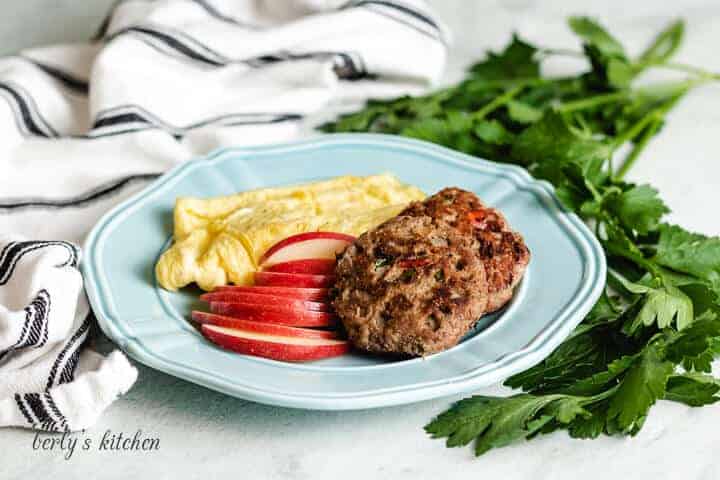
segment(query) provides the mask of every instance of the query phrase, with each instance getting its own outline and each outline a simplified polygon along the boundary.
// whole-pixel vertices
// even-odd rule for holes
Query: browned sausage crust
[[[452,347],[471,329],[482,314],[499,309],[509,301],[529,262],[530,254],[521,236],[512,230],[500,211],[487,207],[472,193],[456,188],[446,188],[422,202],[414,202],[396,217],[362,235],[339,256],[336,271],[337,280],[332,295],[333,305],[354,345],[366,351],[419,356],[433,353]]]
[[[484,264],[486,270],[489,293],[487,312],[492,312],[504,306],[512,297],[514,289],[522,278],[530,259],[530,253],[521,235],[511,229],[503,215],[497,210],[485,206],[475,194],[458,188],[446,188],[422,202],[414,202],[399,215],[430,217],[437,223],[446,224],[462,233],[474,236],[476,243],[475,250]]]
[[[334,292],[333,305],[354,345],[359,348],[370,352],[403,354],[416,356],[434,353],[454,346],[474,324],[486,308],[488,296],[484,266],[472,248],[472,239],[445,225],[435,225],[429,217],[398,216],[362,235],[340,256],[336,270],[337,281]]]

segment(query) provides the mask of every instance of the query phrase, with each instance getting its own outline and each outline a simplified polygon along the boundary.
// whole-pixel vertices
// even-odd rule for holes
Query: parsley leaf
[[[584,49],[592,65],[592,73],[587,76],[589,82],[599,88],[618,89],[627,87],[633,79],[635,72],[626,55],[623,46],[602,27],[598,23],[587,17],[572,17],[569,21],[570,28],[582,39]]]
[[[690,232],[676,225],[662,224],[659,229],[660,235],[654,260],[659,264],[677,271],[689,274],[708,281],[714,285],[720,285],[720,238],[711,238],[701,234]]]
[[[691,326],[681,332],[673,334],[665,347],[666,357],[677,364],[682,364],[687,371],[711,372],[711,360],[720,352],[720,321],[715,313],[707,312],[693,322]]]
[[[605,426],[607,414],[607,406],[604,402],[599,404],[590,406],[586,409],[590,415],[586,416],[579,416],[568,425],[568,433],[572,438],[591,439],[596,438],[605,431]]]
[[[581,37],[585,45],[590,46],[595,49],[601,54],[608,57],[626,58],[624,47],[602,27],[596,22],[588,17],[571,17],[568,22],[570,27],[574,33]]]
[[[625,192],[616,190],[605,199],[605,206],[609,212],[614,214],[625,228],[636,231],[640,234],[645,234],[656,229],[662,216],[671,211],[658,196],[658,191],[647,184],[629,187]]]
[[[603,225],[605,237],[600,239],[608,255],[621,257],[635,263],[638,266],[653,270],[654,267],[645,257],[643,253],[625,230],[620,227],[619,222],[611,217],[605,217]]]
[[[662,64],[670,58],[677,50],[683,41],[685,24],[682,20],[677,20],[671,24],[664,30],[658,34],[654,40],[639,57],[637,61],[640,65]]]
[[[501,447],[522,439],[527,439],[539,433],[547,426],[553,423],[568,424],[579,416],[589,415],[582,405],[584,399],[565,395],[555,395],[538,397],[526,394],[521,394],[504,398],[476,396],[460,401],[447,411],[440,415],[424,428],[434,438],[447,438],[447,447],[453,447],[466,445],[475,440],[475,454],[480,455],[493,448]]]
[[[474,133],[482,140],[488,143],[500,145],[504,145],[512,143],[513,139],[513,135],[497,120],[492,120],[490,121],[482,121],[477,123],[474,128]]]
[[[511,42],[502,52],[498,53],[488,52],[486,59],[471,66],[470,71],[475,78],[486,80],[498,80],[518,78],[535,78],[539,77],[540,68],[539,63],[535,58],[537,51],[536,47],[520,39],[517,35],[513,35]]]
[[[575,395],[593,395],[598,394],[614,386],[619,378],[629,370],[640,354],[633,355],[627,355],[617,358],[609,363],[603,370],[599,371],[588,377],[580,379],[562,390],[562,393],[567,393]]]
[[[508,115],[513,121],[524,124],[530,124],[535,122],[541,118],[543,114],[542,110],[531,105],[520,101],[508,101],[507,107]]]
[[[407,127],[401,133],[406,136],[432,142],[467,153],[477,153],[476,144],[469,135],[473,128],[473,120],[468,114],[457,112],[452,112],[444,118],[431,118],[422,120]]]
[[[592,179],[599,175],[602,164],[609,159],[612,149],[610,145],[589,135],[571,127],[561,114],[554,112],[547,112],[543,118],[526,129],[519,135],[512,148],[511,155],[517,162],[529,166],[530,171],[537,176],[552,181],[557,181],[564,178],[563,167],[569,163],[574,163],[580,167],[584,175]]]
[[[634,361],[628,369],[608,405],[607,422],[614,425],[607,427],[613,431],[635,434],[639,431],[650,407],[659,399],[663,398],[667,382],[674,369],[673,362],[663,359],[658,346],[651,344]]]
[[[633,283],[617,274],[610,272],[627,291],[633,294],[643,295],[642,305],[636,316],[623,326],[624,333],[629,336],[635,335],[642,326],[656,325],[660,329],[668,328],[674,321],[677,329],[681,330],[689,325],[693,320],[693,304],[689,297],[676,287],[670,284],[664,284],[659,280],[652,280],[642,279],[640,283]]]
[[[720,380],[710,375],[695,373],[685,373],[678,375],[674,375],[669,378],[667,384],[667,391],[664,399],[668,400],[683,403],[690,406],[697,407],[712,404],[720,400],[720,396],[716,395],[720,390]]]
[[[513,388],[521,388],[526,391],[541,393],[561,391],[575,384],[579,379],[583,379],[605,370],[608,363],[618,358],[627,351],[629,345],[619,345],[608,335],[611,325],[587,325],[583,324],[576,328],[574,333],[544,360],[537,365],[525,371],[508,378],[504,384]]]

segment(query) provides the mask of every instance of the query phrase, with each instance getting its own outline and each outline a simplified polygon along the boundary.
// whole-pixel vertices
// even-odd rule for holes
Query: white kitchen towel
[[[51,430],[88,428],[107,405],[131,386],[137,373],[119,351],[104,358],[82,347],[91,320],[81,287],[79,244],[100,215],[163,171],[217,147],[284,141],[311,134],[317,122],[368,98],[420,93],[439,78],[446,60],[446,32],[421,0],[128,0],[117,4],[92,43],[37,48],[0,60],[0,236],[0,323],[0,424]]]

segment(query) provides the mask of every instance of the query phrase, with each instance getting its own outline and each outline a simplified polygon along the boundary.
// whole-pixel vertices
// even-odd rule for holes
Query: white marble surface
[[[260,405],[234,399],[140,366],[140,379],[130,393],[112,406],[94,429],[77,438],[98,442],[105,430],[129,433],[142,429],[144,435],[160,438],[160,449],[152,452],[102,452],[77,450],[68,461],[62,451],[33,451],[34,434],[20,430],[0,430],[0,479],[28,478],[219,478],[223,475],[241,479],[419,479],[426,478],[551,479],[649,478],[720,479],[720,459],[716,447],[720,426],[720,406],[693,409],[663,401],[653,409],[643,431],[633,439],[602,438],[592,441],[573,441],[562,432],[490,453],[477,460],[468,449],[446,450],[441,442],[428,439],[420,428],[457,398],[449,398],[401,407],[345,413],[297,411]],[[688,19],[687,40],[677,59],[720,71],[717,49],[720,44],[720,3],[713,0],[642,1],[502,0],[480,2],[436,0],[435,5],[456,36],[447,80],[457,78],[463,65],[487,48],[502,45],[513,28],[548,46],[567,47],[573,41],[564,24],[564,16],[583,12],[600,18],[635,50],[639,50],[651,34],[675,16]],[[720,234],[716,205],[720,199],[720,86],[710,86],[694,92],[673,112],[664,131],[652,143],[630,175],[631,180],[648,181],[658,187],[673,211],[671,220],[707,234]],[[65,0],[26,0],[22,2],[4,2],[0,30],[0,53],[51,40],[78,39],[93,31],[110,0],[84,2]],[[571,65],[555,64],[547,67],[558,72]],[[485,394],[501,393],[500,387],[483,390]]]

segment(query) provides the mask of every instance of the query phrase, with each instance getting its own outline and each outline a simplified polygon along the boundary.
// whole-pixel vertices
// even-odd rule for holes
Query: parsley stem
[[[518,86],[529,87],[568,82],[575,79],[572,77],[560,77],[548,78],[526,77],[516,77],[516,78],[496,80],[483,80],[485,79],[476,80],[470,79],[461,84],[462,88],[466,89],[471,92],[478,88],[483,91],[494,88],[501,89]]]
[[[666,91],[670,89],[680,91],[684,91],[688,88],[709,81],[705,78],[692,79],[679,82],[659,83],[652,85],[635,88],[631,90],[624,90],[587,97],[577,100],[564,102],[554,106],[555,110],[560,112],[565,113],[592,108],[628,98],[630,98],[635,95],[641,95],[645,94],[650,95],[660,92]]]
[[[624,98],[629,95],[629,91],[620,91],[598,95],[578,100],[561,103],[555,107],[556,110],[564,113],[591,108],[616,101]]]
[[[621,275],[612,268],[608,268],[607,283],[606,288],[610,288],[612,292],[627,302],[632,303],[636,295],[624,288],[623,284],[618,277]]]
[[[521,92],[527,85],[522,84],[510,89],[503,94],[497,97],[475,112],[473,116],[476,120],[480,120],[498,108],[504,105]]]
[[[650,125],[641,135],[639,139],[635,143],[632,149],[626,157],[614,177],[619,180],[623,179],[641,153],[645,148],[651,138],[655,135],[662,124],[662,119],[655,119]]]
[[[677,62],[640,62],[633,65],[636,70],[636,75],[649,67],[658,68],[662,68],[690,73],[703,77],[715,80],[720,80],[720,73],[712,72],[695,66]],[[541,54],[546,55],[570,56],[571,57],[585,58],[584,52],[568,49],[556,48],[546,48],[538,50]]]
[[[583,52],[575,50],[560,48],[544,48],[539,50],[540,53],[544,55],[552,55],[565,56],[580,57],[584,58],[585,56]]]
[[[615,144],[616,148],[628,141],[633,140],[638,135],[652,122],[663,119],[665,115],[689,89],[685,88],[674,96],[668,101],[662,105],[650,111],[634,125],[628,129],[615,139]]]
[[[617,384],[612,387],[608,389],[595,395],[588,397],[580,402],[583,406],[599,402],[606,399],[610,397],[619,389],[620,385]]]
[[[622,179],[638,158],[640,153],[646,146],[650,139],[659,129],[667,112],[686,94],[690,87],[686,87],[668,101],[662,105],[651,111],[639,120],[639,121],[617,137],[614,142],[614,147],[617,148],[628,141],[634,140],[638,135],[642,135],[635,143],[633,150],[629,153],[615,176],[616,179]]]
[[[662,120],[662,115],[659,109],[654,109],[644,116],[636,123],[616,137],[614,141],[614,149],[619,147],[628,141],[632,140],[641,133],[649,124],[658,120]]]
[[[712,72],[701,68],[686,64],[674,62],[667,62],[663,63],[655,64],[650,65],[657,68],[663,68],[673,70],[680,71],[697,75],[702,78],[714,80],[720,80],[720,73]]]

